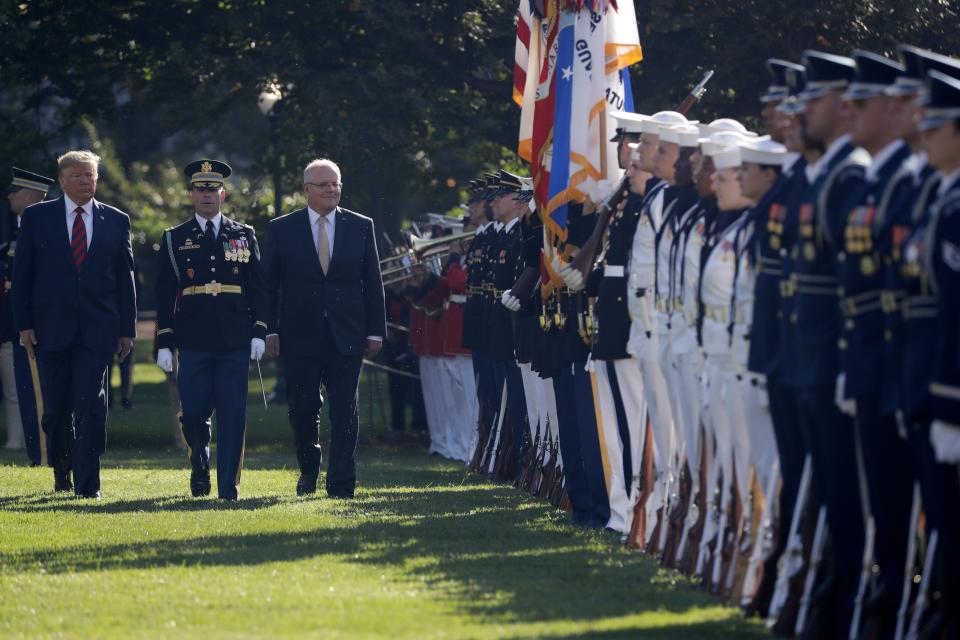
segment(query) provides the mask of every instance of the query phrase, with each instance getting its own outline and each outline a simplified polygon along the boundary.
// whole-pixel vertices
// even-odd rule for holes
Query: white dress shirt
[[[214,231],[214,235],[215,239],[219,234],[219,231],[222,220],[222,214],[218,212],[215,217],[210,220],[213,222]],[[205,233],[206,229],[206,225],[207,219],[195,213],[195,218],[198,223],[200,227]]]
[[[92,242],[93,226],[92,205],[93,201],[92,199],[82,206],[83,211],[82,218],[85,228],[88,252]],[[67,233],[68,240],[72,242],[72,237],[73,227],[77,214],[75,211],[79,206],[68,197],[64,195],[66,207],[66,219]]]

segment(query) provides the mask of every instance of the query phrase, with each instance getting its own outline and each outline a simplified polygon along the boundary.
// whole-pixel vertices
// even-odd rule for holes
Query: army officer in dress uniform
[[[248,361],[262,358],[265,348],[267,292],[261,275],[259,250],[253,228],[228,219],[219,209],[225,197],[224,179],[232,173],[228,164],[213,160],[198,160],[184,168],[190,180],[189,195],[196,213],[180,225],[166,230],[161,240],[157,285],[158,311],[157,324],[158,366],[169,374],[173,369],[173,348],[179,349],[178,387],[182,405],[182,427],[192,466],[190,485],[194,497],[205,496],[210,492],[209,452],[211,416],[216,410],[218,434],[217,473],[219,498],[236,501],[244,451]]]

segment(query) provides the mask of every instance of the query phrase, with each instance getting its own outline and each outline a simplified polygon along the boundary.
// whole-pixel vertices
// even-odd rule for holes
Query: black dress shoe
[[[209,469],[193,469],[191,475],[190,484],[191,492],[194,497],[203,497],[209,495],[211,491],[211,482]]]
[[[101,494],[99,490],[95,490],[93,491],[89,491],[77,492],[76,497],[80,498],[96,500],[101,500]]]
[[[298,480],[296,489],[297,493],[297,496],[303,496],[316,493],[316,478],[310,478],[302,474]]]
[[[55,481],[54,491],[59,491],[68,492],[73,490],[73,487],[69,470],[61,471],[54,469]]]
[[[354,494],[351,492],[332,492],[328,490],[327,494],[329,498],[338,499],[352,500],[354,498]]]

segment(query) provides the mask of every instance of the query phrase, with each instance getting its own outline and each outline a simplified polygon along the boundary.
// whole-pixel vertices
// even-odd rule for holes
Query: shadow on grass
[[[270,507],[280,502],[281,497],[243,497],[233,502],[217,499],[215,495],[204,498],[196,498],[183,496],[128,500],[114,500],[92,501],[88,499],[75,498],[67,494],[51,494],[42,496],[29,498],[0,498],[0,510],[26,512],[48,512],[71,513],[108,514],[146,512],[171,512],[220,510],[224,511],[253,510]]]
[[[648,558],[613,546],[603,534],[579,531],[561,523],[564,518],[522,497],[511,488],[467,485],[399,493],[374,491],[354,501],[330,501],[324,498],[308,498],[335,523],[302,530],[197,538],[152,540],[150,544],[81,545],[68,548],[0,555],[0,564],[14,571],[30,571],[42,566],[46,574],[176,566],[254,566],[266,563],[332,559],[371,566],[391,566],[405,573],[411,580],[430,584],[436,593],[446,593],[474,615],[532,622],[555,620],[595,621],[623,617],[649,609],[680,614],[697,607],[718,605],[714,599],[681,584],[674,586],[655,578],[658,570]],[[185,510],[220,509],[216,502],[166,498],[99,505],[57,504],[39,499],[27,508],[61,510],[76,505],[78,509],[94,511]],[[618,630],[591,636],[605,638],[672,637],[750,637],[754,630],[740,621],[730,621],[730,636],[722,631],[725,623],[704,624],[700,630],[721,636],[699,635],[690,627]],[[219,517],[229,517],[230,508],[253,509],[274,505],[279,499],[249,498],[235,505],[225,505]]]

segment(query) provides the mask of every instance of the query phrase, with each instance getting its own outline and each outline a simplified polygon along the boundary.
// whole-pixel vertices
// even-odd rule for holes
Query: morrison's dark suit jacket
[[[32,205],[24,211],[18,236],[14,267],[13,302],[17,330],[34,329],[38,343],[37,348],[44,351],[58,351],[71,348],[77,339],[88,350],[104,353],[116,352],[118,337],[136,337],[136,301],[129,217],[120,210],[93,200],[92,213],[92,241],[80,274],[75,271],[67,227],[65,202],[62,198]]]
[[[270,297],[267,316],[268,334],[279,333],[282,351],[289,353],[293,350],[299,355],[319,355],[321,348],[320,329],[327,324],[338,350],[344,355],[363,356],[367,336],[385,336],[384,294],[372,219],[339,207],[331,214],[336,216],[334,241],[328,274],[323,273],[314,243],[307,209],[302,209],[272,220],[269,227],[265,264],[265,276]]]

